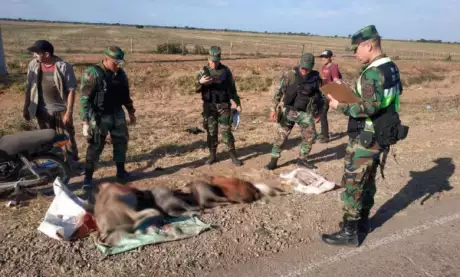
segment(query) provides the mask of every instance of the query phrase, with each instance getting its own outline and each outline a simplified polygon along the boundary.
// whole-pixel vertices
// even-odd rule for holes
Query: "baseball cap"
[[[124,64],[125,62],[124,57],[124,53],[122,49],[120,47],[116,46],[109,46],[104,52],[106,56],[113,59],[119,64]]]
[[[324,58],[328,58],[333,56],[333,52],[331,50],[327,50],[327,49],[325,50],[321,53],[319,57]]]
[[[45,40],[36,40],[33,45],[27,48],[28,51],[33,53],[46,52],[50,53],[50,55],[54,55],[54,48],[52,44],[49,41]]]
[[[314,56],[310,53],[306,53],[302,55],[300,62],[300,67],[302,68],[306,68],[310,70],[313,69],[315,61]]]
[[[221,48],[217,46],[211,46],[209,50],[209,59],[212,61],[220,61],[221,57]]]
[[[364,27],[356,32],[356,33],[352,35],[351,40],[351,45],[350,50],[355,51],[360,43],[368,40],[374,38],[379,37],[379,34],[375,26],[376,25],[369,25],[365,27]]]

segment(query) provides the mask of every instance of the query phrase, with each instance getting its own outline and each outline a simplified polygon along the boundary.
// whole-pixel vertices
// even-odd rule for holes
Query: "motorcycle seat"
[[[8,155],[13,156],[23,152],[30,151],[34,151],[38,148],[44,145],[49,144],[54,142],[56,135],[55,130],[51,129],[45,129],[41,130],[27,131],[4,136],[0,138],[0,152],[5,153]]]

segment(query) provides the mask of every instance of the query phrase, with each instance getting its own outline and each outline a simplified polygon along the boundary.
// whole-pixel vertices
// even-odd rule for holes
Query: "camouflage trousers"
[[[370,211],[374,204],[374,198],[376,191],[376,187],[375,180],[381,151],[380,147],[376,142],[368,148],[364,148],[359,141],[359,135],[355,138],[349,140],[346,150],[344,165],[344,173],[341,184],[346,190],[342,193],[343,207],[343,220],[359,220],[363,215],[368,216]]]
[[[280,120],[275,141],[272,148],[271,157],[279,158],[283,147],[291,131],[296,123],[300,126],[301,131],[302,143],[301,141],[299,156],[306,159],[311,150],[314,138],[315,126],[313,117],[312,113],[305,112],[286,109],[283,113],[281,120]]]
[[[231,104],[229,103],[216,104],[208,103],[203,103],[203,118],[204,120],[203,125],[207,132],[207,142],[209,149],[217,149],[218,141],[218,130],[220,126],[221,132],[222,140],[226,146],[227,150],[230,151],[235,149],[235,141],[234,137],[232,133],[232,123]]]
[[[90,125],[92,133],[92,137],[89,141],[86,156],[86,170],[92,172],[95,170],[95,166],[99,161],[100,156],[104,148],[107,135],[110,133],[112,145],[113,145],[113,160],[117,163],[124,163],[126,159],[127,146],[129,137],[126,118],[124,111],[121,109],[110,115],[101,115],[100,118],[91,120]]]

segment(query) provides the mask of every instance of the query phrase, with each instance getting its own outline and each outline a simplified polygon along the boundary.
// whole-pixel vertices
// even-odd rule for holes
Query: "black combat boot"
[[[125,164],[123,163],[117,163],[116,166],[117,171],[116,175],[117,179],[125,180],[126,179],[136,177],[131,173],[127,172],[125,169]]]
[[[229,155],[234,165],[239,166],[240,166],[244,163],[242,161],[237,158],[236,154],[236,150],[234,149],[230,151],[229,150]]]
[[[360,220],[358,221],[358,225],[357,229],[359,233],[364,234],[368,234],[371,230],[371,228],[369,220],[369,211],[366,211],[362,210],[361,213]],[[340,228],[342,228],[343,224],[343,222],[340,222],[339,225]]]
[[[362,210],[361,213],[360,219],[358,223],[358,232],[361,233],[369,233],[371,230],[370,222],[369,221],[369,217],[370,211],[366,211]]]
[[[210,154],[208,160],[206,162],[207,166],[208,165],[212,164],[216,162],[216,149],[211,148],[210,150],[209,148]]]
[[[345,220],[342,227],[340,231],[332,234],[323,234],[322,236],[322,240],[326,243],[333,245],[346,245],[353,246],[357,247],[359,245],[357,229],[358,221],[354,220],[354,221]]]
[[[93,174],[93,170],[87,169],[85,171],[85,177],[83,182],[82,189],[84,193],[84,195],[82,196],[89,204],[93,202],[93,190],[92,186]]]
[[[265,169],[271,170],[275,170],[273,169],[277,168],[277,164],[278,158],[276,157],[272,157],[270,161],[265,167]]]
[[[298,157],[297,164],[300,166],[307,167],[305,168],[312,169],[317,169],[317,168],[312,162],[307,159],[307,157],[300,157],[299,159]]]
[[[321,134],[319,135],[318,135],[316,139],[321,143],[328,143],[329,141],[329,136],[326,136],[322,134]]]

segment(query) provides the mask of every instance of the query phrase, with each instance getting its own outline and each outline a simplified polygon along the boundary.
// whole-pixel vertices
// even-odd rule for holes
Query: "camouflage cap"
[[[352,51],[355,51],[360,43],[368,40],[374,38],[379,37],[379,33],[377,31],[376,27],[373,25],[369,25],[361,29],[354,34],[352,35],[351,40],[351,47],[350,47]]]
[[[300,62],[300,68],[306,68],[310,70],[313,69],[315,63],[315,59],[314,56],[310,53],[306,53],[302,55]]]
[[[109,46],[104,52],[106,56],[113,59],[119,64],[124,64],[125,62],[124,57],[124,53],[122,49],[120,47],[116,46]]]
[[[211,46],[209,50],[209,59],[212,61],[220,61],[221,57],[221,48],[218,46]]]

